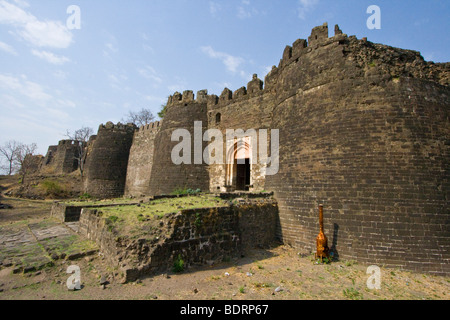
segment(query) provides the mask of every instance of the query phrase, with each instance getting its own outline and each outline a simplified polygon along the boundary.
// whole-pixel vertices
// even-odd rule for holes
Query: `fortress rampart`
[[[105,125],[100,125],[96,138],[91,142],[85,164],[85,171],[84,188],[87,193],[95,197],[106,198],[121,197],[124,193],[129,154],[136,126],[129,124],[125,125],[121,124],[114,124],[109,122]]]
[[[164,121],[141,128],[101,128],[87,158],[87,188],[100,196],[167,194],[182,188],[199,188],[205,191],[261,190],[273,191],[279,207],[278,237],[285,243],[310,253],[313,249],[318,231],[317,206],[324,204],[325,228],[335,257],[437,274],[450,274],[449,166],[450,136],[449,110],[450,102],[450,63],[426,62],[419,52],[395,48],[346,35],[335,25],[333,36],[329,37],[328,24],[313,28],[308,40],[299,39],[284,49],[281,60],[262,81],[255,74],[247,86],[233,91],[226,87],[220,95],[209,95],[207,91],[176,93],[169,97]],[[194,121],[203,121],[202,133],[208,129],[217,129],[224,133],[228,129],[279,130],[279,173],[266,177],[263,165],[256,162],[246,163],[243,171],[238,165],[174,164],[171,158],[172,149],[180,142],[170,140],[175,129],[185,129],[194,136]],[[240,154],[223,149],[224,158],[246,158],[255,144],[247,143]],[[239,174],[244,174],[245,181],[239,185]],[[194,162],[194,144],[190,159]]]

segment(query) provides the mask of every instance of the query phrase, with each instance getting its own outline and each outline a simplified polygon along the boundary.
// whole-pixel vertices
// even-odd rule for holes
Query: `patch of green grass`
[[[246,293],[245,292],[245,288],[246,287],[243,286],[239,287],[239,292],[242,294]]]
[[[85,195],[80,196],[80,200],[70,201],[69,201],[63,203],[70,206],[86,206],[107,205],[114,205],[112,204],[124,205],[128,204],[132,205],[137,203],[138,202],[134,199],[126,198],[124,197],[105,200],[101,200],[93,199],[89,194],[85,194]]]
[[[59,198],[64,197],[67,193],[67,191],[65,187],[59,183],[53,180],[47,179],[40,183],[40,188],[44,191],[46,196],[48,197]]]
[[[177,188],[170,194],[173,195],[195,195],[201,193],[201,189],[182,188],[181,188]]]
[[[224,201],[217,197],[206,195],[201,195],[197,196],[160,199],[151,201],[147,203],[142,203],[138,206],[118,206],[101,208],[99,213],[105,218],[113,216],[119,218],[119,223],[113,225],[118,232],[131,234],[135,231],[134,236],[139,237],[148,235],[149,227],[158,223],[156,221],[168,214],[177,212],[188,209],[197,209],[221,206],[226,204]],[[199,214],[196,214],[195,226],[199,228],[203,223]]]
[[[275,285],[271,283],[265,283],[257,282],[252,284],[257,288],[267,288],[274,287]]]
[[[343,292],[344,297],[345,297],[352,300],[361,300],[363,299],[363,295],[359,291],[354,288],[347,288],[349,289],[344,289]]]
[[[87,193],[84,193],[78,197],[80,198],[78,199],[83,200],[87,200],[92,199],[92,196],[91,195]]]
[[[119,217],[115,216],[110,216],[106,219],[108,220],[112,223],[116,223],[119,219]]]
[[[354,265],[357,265],[358,264],[357,261],[351,260],[347,260],[349,261],[345,261],[345,266],[350,267]]]

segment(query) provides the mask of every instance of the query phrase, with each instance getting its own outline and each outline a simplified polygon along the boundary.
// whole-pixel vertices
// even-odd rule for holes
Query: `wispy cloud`
[[[188,82],[184,79],[181,78],[177,76],[176,75],[175,80],[172,84],[167,87],[171,92],[177,92],[175,91],[182,92],[188,88]]]
[[[51,127],[53,131],[57,128],[60,130],[68,127],[70,118],[68,110],[76,108],[76,104],[66,97],[53,96],[48,92],[56,92],[28,79],[26,75],[15,76],[8,74],[0,74],[0,96],[4,110],[0,120],[1,124],[2,134],[6,132],[13,132],[18,133],[19,128],[25,128],[27,132],[44,123],[46,127]],[[39,129],[39,131],[34,131],[34,135],[29,135],[33,140],[37,132],[46,132]],[[17,109],[23,109],[20,113]],[[55,132],[50,132],[53,136]]]
[[[227,53],[216,51],[210,46],[204,46],[200,48],[202,52],[208,56],[209,57],[215,59],[219,59],[225,66],[227,70],[233,73],[237,72],[239,67],[245,62],[243,58],[234,56]]]
[[[29,3],[23,0],[14,0],[14,1],[19,7],[24,8],[28,8],[30,6]]]
[[[150,66],[146,66],[142,68],[138,68],[137,71],[141,76],[158,84],[163,82],[162,78],[159,76],[154,68]]]
[[[216,1],[210,1],[209,4],[209,8],[210,14],[214,17],[216,17],[218,13],[222,10],[222,6]]]
[[[33,49],[32,52],[32,54],[52,64],[58,65],[62,65],[65,63],[70,61],[70,59],[64,56],[59,56],[47,51],[40,51]]]
[[[17,53],[12,46],[9,45],[5,43],[0,41],[0,50],[13,55],[17,55]]]
[[[256,8],[252,6],[250,0],[242,0],[241,5],[240,4],[237,8],[237,17],[242,20],[250,18],[258,14],[259,12]]]
[[[315,7],[319,2],[319,0],[298,0],[299,5],[298,6],[297,10],[298,16],[300,19],[305,20],[308,13],[315,8]]]
[[[53,98],[50,94],[46,93],[43,87],[37,83],[28,80],[26,76],[23,75],[19,77],[9,76],[11,75],[0,74],[0,87],[9,91],[15,92],[19,94],[28,98],[36,103],[41,105],[47,102]]]
[[[3,0],[0,0],[0,23],[8,25],[14,28],[12,33],[33,46],[55,48],[66,48],[70,46],[73,41],[72,34],[62,22],[49,20],[41,21],[31,14],[20,7]],[[23,7],[26,8],[27,3],[23,1],[14,1]]]
[[[109,58],[110,58],[115,54],[119,52],[119,49],[118,42],[115,36],[109,33],[106,33],[106,40],[104,44],[103,55],[104,57]]]

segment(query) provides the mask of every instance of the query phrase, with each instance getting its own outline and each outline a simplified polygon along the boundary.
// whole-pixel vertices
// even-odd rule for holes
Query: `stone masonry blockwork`
[[[449,168],[450,134],[449,112],[450,100],[450,63],[426,62],[419,52],[395,48],[346,35],[336,26],[334,36],[328,37],[328,24],[314,28],[308,40],[300,39],[285,48],[278,66],[274,66],[262,83],[255,74],[249,83],[234,92],[226,87],[218,97],[203,90],[194,95],[191,90],[169,96],[166,115],[158,127],[116,132],[100,130],[87,158],[87,190],[100,196],[143,195],[150,196],[170,193],[179,188],[189,188],[217,192],[229,189],[229,166],[194,164],[173,165],[170,152],[177,143],[170,140],[173,130],[183,128],[193,134],[194,121],[203,121],[202,133],[208,129],[217,129],[224,133],[228,129],[278,129],[280,133],[279,172],[272,176],[265,176],[263,167],[256,164],[250,168],[250,191],[273,191],[279,207],[278,237],[285,243],[307,251],[313,251],[318,230],[318,204],[324,204],[325,231],[333,245],[332,249],[338,257],[434,274],[450,274]],[[225,157],[230,152],[223,150]]]

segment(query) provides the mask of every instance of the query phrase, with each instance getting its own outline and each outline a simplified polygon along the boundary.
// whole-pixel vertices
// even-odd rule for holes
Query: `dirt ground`
[[[259,249],[248,253],[245,257],[213,266],[191,266],[180,273],[161,274],[139,280],[134,283],[122,284],[112,278],[111,270],[100,253],[70,261],[66,259],[58,259],[52,265],[30,272],[13,274],[13,266],[6,267],[0,265],[0,300],[168,300],[320,300],[324,299],[339,300],[407,300],[450,300],[450,277],[441,277],[383,268],[381,265],[381,289],[367,289],[367,265],[361,265],[354,261],[339,261],[317,266],[312,256],[300,256],[296,250],[287,246],[274,244],[273,248],[265,250]],[[35,225],[49,220],[51,201],[35,201],[19,199],[1,199],[0,202],[12,205],[13,209],[0,209],[0,228],[19,224]],[[70,275],[66,271],[70,265],[80,266],[82,289],[75,291],[69,291],[66,283]],[[100,284],[103,274],[110,281],[104,286]]]

